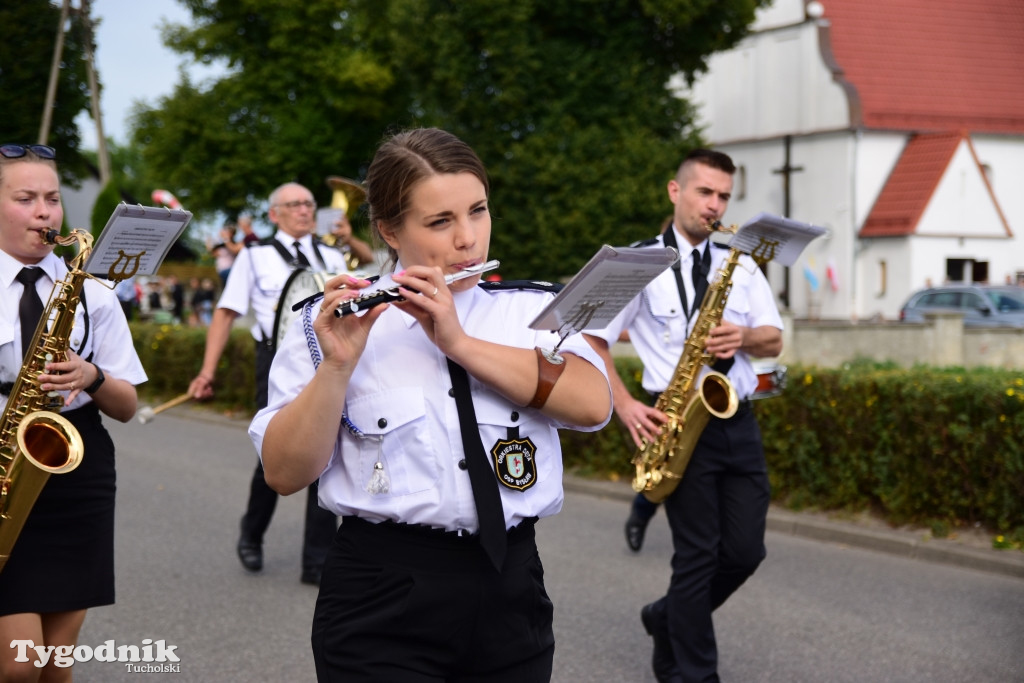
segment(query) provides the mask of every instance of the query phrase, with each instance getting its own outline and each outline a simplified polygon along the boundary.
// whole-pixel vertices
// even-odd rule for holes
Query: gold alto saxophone
[[[702,375],[702,370],[713,358],[704,348],[711,329],[720,324],[732,284],[732,275],[743,252],[733,247],[705,295],[695,324],[686,342],[670,383],[658,398],[655,407],[669,417],[668,422],[662,424],[656,437],[637,451],[632,461],[637,470],[632,483],[633,489],[653,503],[659,503],[669,496],[679,484],[698,440],[712,415],[727,419],[736,413],[739,403],[735,390],[724,374],[711,370]],[[723,230],[720,222],[716,221],[708,228],[712,231]]]
[[[2,571],[31,510],[50,475],[70,472],[80,464],[85,446],[76,428],[58,413],[65,400],[59,392],[42,392],[37,378],[44,371],[45,363],[66,361],[69,337],[84,281],[88,275],[81,269],[92,250],[93,236],[77,229],[62,238],[56,230],[50,230],[43,239],[45,243],[65,246],[78,242],[79,252],[70,263],[66,279],[57,282],[35,332],[28,355],[15,382],[0,421],[0,571]]]

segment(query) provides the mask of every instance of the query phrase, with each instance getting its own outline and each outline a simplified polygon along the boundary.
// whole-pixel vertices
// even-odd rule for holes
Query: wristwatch
[[[84,389],[84,392],[91,395],[97,391],[101,387],[105,380],[105,376],[102,370],[94,362],[93,365],[97,372],[97,378],[93,383]]]

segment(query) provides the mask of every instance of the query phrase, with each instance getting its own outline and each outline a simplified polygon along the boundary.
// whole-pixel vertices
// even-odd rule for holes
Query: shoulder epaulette
[[[529,280],[504,280],[500,281],[485,281],[480,283],[479,286],[486,290],[491,291],[530,290],[557,293],[561,291],[564,285],[545,281]]]
[[[637,241],[630,244],[629,247],[634,248],[643,247],[653,245],[658,243],[660,237],[654,237],[649,239],[641,240]]]
[[[715,248],[724,249],[729,249],[730,245],[727,243],[721,243],[714,241],[710,241],[710,242]]]
[[[257,241],[250,242],[246,245],[247,247],[256,246],[273,246],[277,241],[274,236],[270,236],[262,238]]]

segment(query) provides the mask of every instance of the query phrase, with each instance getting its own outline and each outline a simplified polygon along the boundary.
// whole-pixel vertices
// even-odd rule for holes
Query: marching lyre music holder
[[[729,246],[749,255],[760,266],[772,260],[783,266],[792,266],[810,241],[823,234],[826,230],[821,227],[765,213],[759,213],[741,226],[729,242]]]
[[[558,358],[557,351],[568,336],[585,330],[605,327],[645,286],[678,259],[678,252],[672,248],[617,248],[604,245],[572,279],[530,325],[532,329],[549,330],[558,334],[559,340],[554,349],[542,351],[551,360]]]
[[[94,243],[92,252],[83,269],[93,277],[115,281],[121,281],[137,275],[154,275],[174,243],[184,231],[192,217],[192,212],[164,207],[131,206],[122,202],[115,209],[103,230]]]

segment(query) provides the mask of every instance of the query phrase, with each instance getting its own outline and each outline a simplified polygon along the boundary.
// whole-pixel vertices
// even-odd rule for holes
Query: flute
[[[361,297],[345,301],[334,310],[334,315],[338,317],[367,310],[382,303],[400,301],[405,299],[398,291],[398,286],[386,289],[378,290]],[[491,260],[445,276],[445,284],[450,285],[457,281],[496,269],[501,263],[497,260]]]

